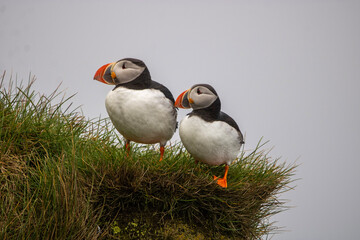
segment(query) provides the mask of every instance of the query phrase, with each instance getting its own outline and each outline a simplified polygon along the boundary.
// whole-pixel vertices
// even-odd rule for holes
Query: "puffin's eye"
[[[122,66],[122,69],[126,69],[125,62]]]
[[[200,88],[197,89],[197,94],[199,95],[203,93],[201,91]]]

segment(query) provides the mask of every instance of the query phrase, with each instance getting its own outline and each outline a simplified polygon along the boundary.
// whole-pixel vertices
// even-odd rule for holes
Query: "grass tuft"
[[[42,95],[31,89],[35,78],[30,79],[27,85],[17,84],[10,79],[5,87],[5,71],[1,78],[0,93],[0,239],[160,239],[258,239],[278,229],[268,220],[271,216],[285,209],[284,202],[278,199],[279,194],[291,189],[292,178],[296,166],[280,163],[278,159],[273,160],[264,149],[265,144],[260,141],[257,147],[249,154],[243,153],[229,169],[228,189],[220,188],[212,179],[212,175],[223,175],[223,167],[213,167],[203,164],[196,164],[180,143],[176,143],[166,148],[164,160],[159,162],[159,151],[152,145],[133,144],[130,156],[125,153],[123,143],[112,127],[108,119],[85,119],[76,109],[72,110],[70,100],[58,89],[48,96]]]

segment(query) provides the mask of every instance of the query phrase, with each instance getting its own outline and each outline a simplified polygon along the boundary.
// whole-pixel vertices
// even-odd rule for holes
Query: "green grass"
[[[204,164],[196,164],[180,143],[166,147],[164,160],[159,162],[159,151],[152,145],[148,146],[133,144],[131,154],[127,156],[121,139],[113,129],[109,119],[86,120],[76,109],[72,110],[70,101],[57,89],[48,96],[37,93],[32,89],[33,80],[26,85],[16,84],[11,79],[5,85],[5,72],[1,78],[0,97],[0,239],[191,239],[258,239],[278,229],[269,221],[269,217],[285,209],[284,202],[277,199],[280,193],[289,191],[296,165],[287,165],[271,158],[261,142],[252,152],[242,154],[237,162],[230,167],[228,178],[228,189],[222,189],[212,179],[212,175],[223,175],[223,167],[210,167]]]

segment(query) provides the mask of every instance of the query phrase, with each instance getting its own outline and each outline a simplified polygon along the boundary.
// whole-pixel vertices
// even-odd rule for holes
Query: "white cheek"
[[[125,83],[129,82],[133,80],[140,75],[137,71],[135,71],[132,69],[124,69],[126,70],[121,70],[120,73],[116,73],[117,77],[117,78],[120,82],[121,83]]]
[[[217,97],[214,95],[202,94],[200,95],[194,94],[193,97],[190,97],[194,100],[194,104],[191,104],[192,108],[196,110],[197,109],[199,109],[208,107],[215,101]]]
[[[145,68],[136,68],[138,69],[131,68],[127,69],[123,69],[119,67],[115,67],[114,70],[116,77],[120,83],[126,83],[131,81],[135,79],[139,76],[140,76],[142,72],[143,72]]]

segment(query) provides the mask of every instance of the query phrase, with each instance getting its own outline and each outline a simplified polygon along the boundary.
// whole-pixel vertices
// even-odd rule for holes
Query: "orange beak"
[[[111,68],[113,63],[108,63],[99,68],[96,72],[94,76],[94,80],[96,80],[106,84],[113,85],[114,85],[114,81],[112,81],[111,76]],[[104,74],[109,75],[109,76],[108,76],[104,76],[106,75]],[[110,80],[109,77],[110,76]]]
[[[193,102],[191,98],[188,97],[190,96],[188,96],[191,89],[189,89],[185,91],[178,96],[175,102],[175,107],[187,109],[185,108],[191,108],[190,103],[192,103]]]

